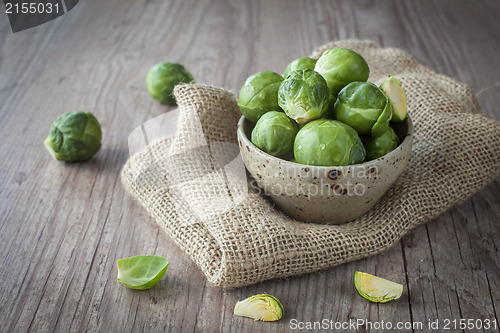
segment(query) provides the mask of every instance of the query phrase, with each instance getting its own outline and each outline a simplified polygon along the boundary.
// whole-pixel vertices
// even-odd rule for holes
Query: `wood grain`
[[[15,34],[11,32],[6,15],[0,15],[0,214],[0,327],[7,332],[86,331],[113,332],[145,331],[198,332],[290,332],[292,320],[312,322],[324,319],[340,322],[362,319],[374,322],[422,322],[425,329],[429,320],[500,319],[500,176],[463,203],[410,233],[391,249],[378,255],[317,273],[263,283],[234,290],[222,290],[207,284],[200,271],[123,189],[118,173],[128,157],[127,134],[145,121],[173,109],[156,103],[146,92],[144,81],[149,66],[160,61],[183,62],[194,74],[198,82],[224,87],[236,93],[248,75],[261,70],[283,71],[290,60],[310,54],[313,49],[331,40],[350,38],[371,39],[384,46],[401,47],[431,69],[462,81],[476,91],[482,109],[489,117],[500,120],[499,104],[500,2],[494,0],[476,1],[284,1],[209,1],[112,0],[106,1],[81,1],[72,11],[45,25]],[[80,108],[93,112],[102,124],[104,136],[103,148],[91,161],[75,165],[53,161],[41,145],[51,123],[60,113]],[[116,259],[146,253],[163,255],[171,262],[166,275],[154,289],[139,292],[125,288],[116,281]],[[401,300],[383,305],[366,303],[354,293],[352,279],[354,270],[367,271],[405,284],[405,292]],[[265,291],[278,297],[285,305],[285,317],[277,323],[263,323],[233,316],[234,303],[248,296]],[[405,330],[376,330],[365,326],[358,331],[427,331],[416,328]]]

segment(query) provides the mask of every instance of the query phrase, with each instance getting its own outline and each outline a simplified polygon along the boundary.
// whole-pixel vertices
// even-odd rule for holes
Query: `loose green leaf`
[[[121,259],[117,261],[118,273],[117,281],[129,288],[143,290],[151,288],[159,282],[165,273],[169,264],[166,259],[160,256],[152,255],[144,255],[140,256],[137,256]]]

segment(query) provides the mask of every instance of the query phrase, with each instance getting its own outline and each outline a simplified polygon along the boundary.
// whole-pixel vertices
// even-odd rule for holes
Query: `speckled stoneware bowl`
[[[409,117],[402,123],[391,124],[400,139],[401,143],[396,149],[380,158],[360,164],[347,166],[314,166],[299,164],[274,157],[264,152],[252,144],[250,140],[254,124],[242,116],[238,124],[237,134],[241,153],[245,166],[260,188],[288,215],[298,220],[310,222],[339,224],[353,220],[369,211],[391,186],[404,170],[410,158],[413,138],[413,126]]]

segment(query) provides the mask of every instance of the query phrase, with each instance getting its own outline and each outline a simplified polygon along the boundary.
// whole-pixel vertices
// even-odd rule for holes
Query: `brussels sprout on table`
[[[314,70],[315,65],[317,61],[317,59],[315,59],[307,57],[303,57],[301,58],[295,59],[295,60],[290,63],[289,63],[284,72],[283,77],[285,78],[293,71],[298,70],[309,69]]]
[[[385,303],[401,297],[403,290],[403,285],[366,273],[356,271],[354,277],[355,291],[363,298],[371,302],[381,303]]]
[[[155,65],[148,72],[146,79],[147,89],[151,96],[158,101],[164,104],[175,105],[176,103],[173,93],[173,89],[177,84],[194,82],[193,75],[182,65],[177,63],[163,62]]]
[[[255,320],[256,321],[260,320],[263,321],[275,321],[279,320],[282,316],[284,312],[283,306],[279,300],[275,297],[271,295],[267,294],[259,294],[250,297],[242,301],[237,302],[234,309],[234,315],[239,316],[247,317]]]
[[[363,140],[364,145],[366,150],[366,161],[373,160],[385,155],[396,148],[399,144],[399,138],[391,127],[388,127],[386,131],[381,135],[377,137],[368,137]]]
[[[392,110],[391,105],[388,99],[385,95],[377,86],[372,83],[366,82],[352,82],[342,89],[339,94],[335,105],[336,113],[336,119],[345,123],[352,127],[361,135],[371,135],[375,137],[379,136],[387,130],[392,114]]]
[[[280,110],[280,106],[278,104],[278,90],[280,85],[283,80],[282,76],[274,72],[268,71],[262,71],[250,76],[245,82],[239,93],[238,105],[243,115],[252,122],[256,123],[262,115],[269,111],[276,110]]]
[[[360,138],[355,130],[349,126],[339,121],[326,119],[319,119],[310,122],[300,129],[295,139],[294,146],[294,155],[297,163],[319,166],[341,166],[362,163],[365,157],[365,149]]]
[[[321,74],[324,78],[332,94],[337,95],[340,91],[343,88],[350,83],[357,81],[364,82],[368,79],[370,71],[367,63],[363,57],[354,51],[346,48],[337,48],[325,51],[318,60],[315,66],[314,70]]]
[[[384,80],[380,86],[380,89],[385,93],[389,100],[391,104],[392,110],[392,121],[398,122],[402,122],[406,117],[407,112],[406,95],[403,89],[402,90],[401,82],[395,78],[390,76]]]
[[[293,155],[294,140],[298,130],[298,124],[286,116],[283,112],[273,111],[269,111],[262,116],[257,122],[251,134],[251,140],[253,144],[262,150],[270,154],[279,158],[290,159]]]
[[[89,159],[98,152],[101,146],[101,142],[102,134],[100,125],[96,118],[91,113],[84,111],[71,111],[59,116],[51,125],[48,137],[44,141],[45,146],[49,152],[56,159],[71,162],[75,162],[84,161]]]
[[[281,84],[278,93],[278,102],[280,106],[290,118],[294,119],[297,123],[302,124],[306,123],[312,120],[320,118],[327,110],[329,103],[330,94],[326,83],[323,77],[318,73],[313,70],[306,69],[304,70],[298,70],[291,72]]]

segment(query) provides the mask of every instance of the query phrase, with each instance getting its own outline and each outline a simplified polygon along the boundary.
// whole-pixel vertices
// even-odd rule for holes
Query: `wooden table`
[[[309,54],[316,47],[332,40],[349,38],[372,39],[382,45],[402,48],[432,69],[470,85],[487,116],[500,120],[500,19],[500,1],[210,1],[110,0],[106,1],[81,1],[75,8],[58,19],[29,30],[12,34],[5,14],[0,14],[0,317],[1,332],[89,331],[110,332],[146,331],[205,332],[286,332],[297,326],[324,319],[343,324],[358,318],[376,324],[422,323],[424,330],[414,326],[414,332],[425,332],[429,321],[451,321],[450,329],[462,319],[500,320],[500,180],[499,176],[476,195],[412,232],[383,254],[320,272],[226,291],[208,284],[200,271],[123,188],[118,174],[128,157],[128,133],[147,120],[173,109],[155,102],[145,90],[145,76],[150,66],[161,61],[183,62],[199,81],[237,92],[248,75],[264,69],[282,72],[289,60]],[[102,150],[87,163],[69,164],[54,161],[42,145],[51,123],[59,114],[78,108],[93,112],[102,124],[104,137]],[[150,291],[133,291],[117,283],[116,259],[139,254],[156,254],[166,256],[171,264],[164,279]],[[406,290],[401,300],[383,305],[369,304],[355,294],[351,280],[354,270],[383,273],[397,271]],[[264,323],[233,316],[234,302],[263,291],[276,295],[284,303],[286,314],[278,323]]]

